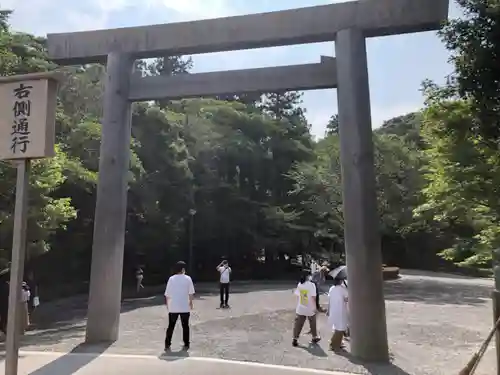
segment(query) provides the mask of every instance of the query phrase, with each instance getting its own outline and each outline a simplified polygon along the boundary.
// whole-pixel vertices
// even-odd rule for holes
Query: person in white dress
[[[332,336],[330,342],[330,350],[337,351],[343,349],[342,341],[348,328],[348,292],[346,287],[342,285],[344,280],[337,278],[334,279],[334,285],[329,289],[328,304],[328,325],[332,331]]]

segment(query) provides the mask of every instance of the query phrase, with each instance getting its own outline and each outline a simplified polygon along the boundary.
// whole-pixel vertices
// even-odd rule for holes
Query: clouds
[[[17,0],[2,0],[2,2],[0,4],[0,8],[5,9],[14,9],[14,5],[17,4]]]
[[[106,10],[100,6],[98,0],[88,0],[87,2],[60,0],[34,0],[28,1],[8,0],[7,2],[0,0],[3,8],[9,8],[14,10],[11,20],[12,25],[16,30],[20,30],[38,35],[45,35],[48,33],[87,30],[101,28],[106,25]],[[107,0],[112,4],[119,0]]]
[[[115,15],[120,16],[124,11],[128,13],[128,23],[136,25],[142,25],[161,22],[173,22],[229,16],[233,13],[229,0],[143,0],[139,2],[135,0],[88,0],[84,1],[70,0],[0,0],[1,9],[13,9],[14,13],[11,19],[11,23],[16,29],[40,35],[44,35],[48,33],[66,32],[99,29],[113,26]]]
[[[223,17],[233,15],[234,11],[230,4],[230,0],[214,0],[210,1],[204,0],[153,0],[154,2],[159,3],[166,8],[177,12],[181,17],[183,21]]]

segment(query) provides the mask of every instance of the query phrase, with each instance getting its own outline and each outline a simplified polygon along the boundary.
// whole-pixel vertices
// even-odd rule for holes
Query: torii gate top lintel
[[[449,0],[359,0],[327,5],[215,19],[147,26],[56,34],[48,34],[49,57],[58,63],[67,65],[103,62],[110,52],[117,51],[131,54],[137,58],[149,58],[167,55],[194,54],[310,43],[333,41],[338,31],[351,28],[361,29],[367,37],[373,37],[427,31],[438,29],[441,23],[447,19],[448,14]]]

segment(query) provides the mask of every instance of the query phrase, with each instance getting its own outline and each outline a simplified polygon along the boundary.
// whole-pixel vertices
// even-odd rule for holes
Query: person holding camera
[[[223,260],[216,268],[220,275],[220,308],[229,308],[228,302],[229,298],[230,277],[231,271],[231,266],[230,268],[227,260]]]

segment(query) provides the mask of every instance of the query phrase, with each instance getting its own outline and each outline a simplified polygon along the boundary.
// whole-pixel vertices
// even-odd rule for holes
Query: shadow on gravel
[[[339,352],[338,355],[343,357],[353,364],[357,365],[362,366],[366,369],[367,373],[371,375],[410,375],[409,373],[402,369],[398,366],[392,363],[379,363],[363,361],[353,356],[348,352]]]
[[[71,325],[65,322],[64,322],[57,325],[57,326],[51,329],[31,332],[25,335],[21,339],[21,349],[27,347],[41,345],[54,345],[62,341],[75,338],[83,340],[85,329],[85,324]],[[0,351],[5,351],[5,341],[0,344]]]
[[[170,362],[176,361],[178,360],[182,360],[190,357],[190,355],[188,351],[184,350],[179,350],[177,351],[171,351],[162,353],[158,358],[165,361]]]
[[[316,357],[328,358],[328,354],[321,348],[321,346],[309,343],[311,344],[307,345],[299,345],[299,349],[300,348],[306,351],[312,355]]]
[[[443,282],[431,280],[407,280],[402,279],[394,281],[386,282],[384,288],[385,298],[388,300],[396,300],[410,302],[418,302],[432,304],[479,305],[478,304],[486,304],[491,297],[492,288],[488,286],[459,283]]]

